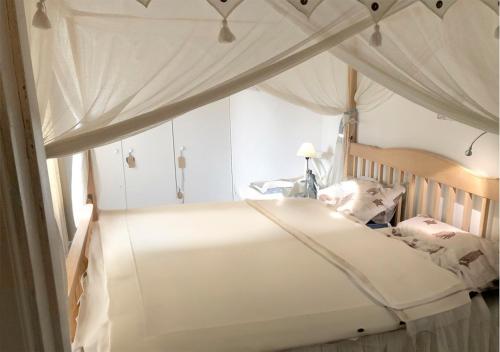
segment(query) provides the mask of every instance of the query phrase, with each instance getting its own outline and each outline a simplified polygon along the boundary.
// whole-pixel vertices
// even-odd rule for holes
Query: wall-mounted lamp
[[[472,148],[474,143],[481,137],[488,132],[484,131],[477,137],[473,140],[469,147],[465,152],[465,156],[469,157],[470,156],[472,155]]]

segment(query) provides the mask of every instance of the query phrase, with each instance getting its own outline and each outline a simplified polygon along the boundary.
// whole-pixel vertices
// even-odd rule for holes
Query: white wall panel
[[[177,118],[173,121],[174,141],[176,157],[180,155],[181,146],[185,148],[183,152],[186,162],[186,167],[184,171],[184,198],[186,203],[218,201],[227,201],[232,200],[231,147],[231,136],[229,110],[229,97],[190,112]],[[177,167],[177,174],[178,186],[181,187],[182,177],[181,170]]]
[[[106,210],[115,209],[126,209],[125,186],[121,141],[93,149],[92,156],[94,179],[96,188],[98,209]]]
[[[134,208],[146,207],[165,204],[177,203],[176,190],[172,128],[172,122],[168,122],[150,130],[123,140],[122,142],[123,152],[123,165],[125,172],[125,181],[127,206],[129,209]],[[135,158],[135,167],[130,168],[124,160],[130,152]]]

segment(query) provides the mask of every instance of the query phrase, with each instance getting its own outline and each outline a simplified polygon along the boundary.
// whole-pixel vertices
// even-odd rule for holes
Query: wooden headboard
[[[455,202],[460,201],[463,206],[461,228],[465,231],[470,231],[473,203],[475,197],[480,198],[480,218],[478,235],[486,236],[492,202],[499,202],[499,179],[483,177],[475,174],[458,163],[433,153],[415,149],[395,148],[381,148],[355,143],[349,143],[349,155],[352,167],[346,174],[350,176],[363,176],[374,177],[389,184],[397,182],[407,184],[407,195],[399,205],[396,217],[396,223],[419,214],[428,214],[437,219],[453,225]],[[457,198],[459,194],[463,199]]]

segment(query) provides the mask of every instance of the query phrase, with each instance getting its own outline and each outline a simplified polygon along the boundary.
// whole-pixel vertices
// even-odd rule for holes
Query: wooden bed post
[[[357,142],[357,123],[349,123],[345,125],[344,134],[344,145],[345,149],[344,162],[344,176],[351,175],[353,168],[353,164],[354,158],[350,156],[349,150],[351,142]],[[348,65],[347,95],[347,103],[346,110],[349,112],[353,112],[356,108],[355,95],[357,88],[357,71]],[[356,114],[350,116],[353,117],[357,120]]]
[[[86,203],[89,204],[93,204],[93,209],[92,218],[93,222],[98,220],[98,214],[97,201],[93,171],[91,155],[91,150],[87,150],[88,171],[87,192],[87,196]]]
[[[2,298],[0,302],[0,350],[17,351],[62,352],[71,351],[67,323],[67,308],[64,290],[64,268],[61,264],[64,253],[54,217],[51,201],[46,159],[42,139],[42,133],[29,48],[28,27],[22,1],[7,0],[0,2],[0,209],[0,275]]]

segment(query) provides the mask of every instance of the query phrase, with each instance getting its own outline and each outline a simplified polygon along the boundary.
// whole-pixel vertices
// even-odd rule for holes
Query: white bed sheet
[[[195,205],[120,212],[101,212],[93,243],[101,242],[107,292],[101,289],[103,306],[91,308],[107,311],[107,320],[101,324],[102,332],[90,334],[86,323],[79,326],[75,346],[84,345],[86,351],[252,351],[276,350],[339,340],[359,335],[373,334],[399,329],[399,321],[392,313],[377,304],[356,288],[349,278],[297,241],[291,239],[289,233],[257,212],[249,216],[247,203],[228,203],[213,205]],[[235,237],[234,228],[240,228],[240,233]],[[92,244],[91,253],[99,246]],[[94,289],[87,287],[86,295]],[[238,211],[246,213],[241,218]],[[231,217],[226,216],[230,207]]]

